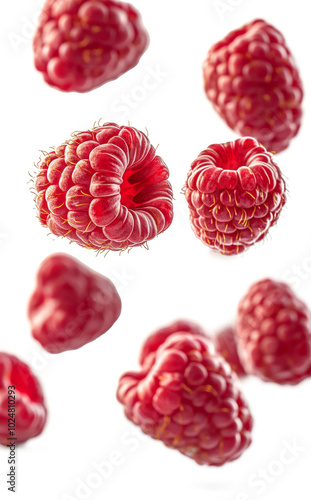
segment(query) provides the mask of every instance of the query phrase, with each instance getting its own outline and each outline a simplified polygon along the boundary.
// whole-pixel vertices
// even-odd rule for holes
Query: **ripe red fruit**
[[[204,85],[206,94],[216,110],[229,126],[240,135],[254,137],[270,151],[279,152],[287,148],[291,139],[298,133],[301,122],[302,111],[301,104],[303,96],[302,85],[294,59],[287,46],[283,35],[275,28],[262,20],[258,19],[230,33],[221,41],[213,46],[209,51],[203,66]]]
[[[168,181],[169,171],[162,159],[158,156],[146,135],[132,127],[120,126],[113,123],[108,123],[92,130],[78,133],[71,140],[47,154],[40,163],[34,186],[37,194],[36,203],[39,219],[43,225],[47,226],[54,235],[67,237],[81,246],[101,251],[116,250],[125,250],[131,247],[142,245],[167,229],[171,223],[173,218],[172,189]]]
[[[235,328],[228,326],[217,333],[215,337],[214,342],[216,350],[228,363],[233,371],[240,377],[246,375],[245,370],[241,363],[237,348],[236,333]]]
[[[236,383],[236,377],[225,360],[215,353],[213,343],[201,335],[177,333],[169,336],[157,350],[153,365],[147,370],[125,373],[120,380],[116,398],[124,405],[125,415],[137,425],[141,427],[142,431],[155,439],[161,440],[167,446],[175,449],[201,464],[220,466],[239,457],[251,443],[252,418],[247,405]]]
[[[311,314],[305,304],[297,298],[288,285],[268,279],[253,284],[238,306],[237,326],[237,339],[240,356],[247,372],[258,376],[262,379],[280,384],[297,384],[311,374]]]
[[[275,163],[271,154],[253,138],[242,138],[235,141],[222,144],[214,144],[205,149],[192,164],[188,174],[185,189],[185,194],[190,211],[190,220],[193,231],[206,245],[219,252],[226,255],[241,253],[256,242],[262,240],[275,223],[286,200],[285,195],[285,183],[280,170]]]
[[[42,73],[46,82],[50,85],[64,91],[86,92],[102,85],[107,82],[115,79],[135,66],[147,48],[149,41],[148,35],[142,23],[140,14],[131,4],[109,0],[47,0],[43,8],[33,43],[35,67]]]
[[[140,352],[139,358],[139,362],[141,366],[145,369],[147,369],[153,364],[157,349],[158,349],[170,335],[177,333],[184,333],[198,335],[202,335],[208,338],[210,338],[199,325],[191,321],[185,320],[178,320],[166,327],[159,329],[148,337],[144,343]]]
[[[47,412],[41,387],[38,380],[27,365],[15,356],[0,351],[0,444],[6,446],[17,437],[16,442],[17,445],[41,434],[46,423],[47,416]],[[14,434],[9,434],[9,422],[10,424],[10,429]]]
[[[77,349],[94,340],[109,330],[118,318],[121,311],[121,300],[115,287],[109,279],[96,272],[84,265],[79,261],[66,254],[52,254],[43,261],[38,271],[36,288],[30,299],[28,307],[28,316],[31,323],[32,336],[48,351],[52,353],[59,353],[64,351]]]

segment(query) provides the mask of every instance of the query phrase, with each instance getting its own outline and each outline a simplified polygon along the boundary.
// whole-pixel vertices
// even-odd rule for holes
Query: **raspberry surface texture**
[[[16,444],[22,443],[41,434],[45,426],[47,417],[47,411],[41,387],[39,381],[27,365],[15,356],[0,351],[0,444],[6,446],[16,437]],[[10,428],[14,434],[9,436],[8,423],[16,423]]]
[[[45,80],[48,84],[63,91],[87,92],[108,82],[115,79],[135,66],[147,48],[149,41],[148,35],[143,25],[139,12],[130,4],[108,0],[47,0],[43,7],[33,42],[35,68],[42,73]]]
[[[222,144],[214,144],[203,150],[192,164],[188,174],[185,189],[185,194],[190,212],[190,221],[193,232],[205,244],[214,250],[226,255],[241,253],[255,243],[263,239],[277,220],[285,201],[285,183],[280,170],[275,163],[271,154],[253,138],[240,138],[235,141]]]
[[[139,357],[139,361],[140,365],[146,369],[152,364],[153,364],[157,349],[159,348],[170,335],[177,333],[184,333],[198,335],[202,335],[208,337],[204,330],[196,323],[188,320],[178,320],[165,327],[159,329],[148,337],[144,343],[141,349]]]
[[[133,128],[109,123],[92,130],[78,133],[69,141],[47,154],[38,165],[39,170],[34,183],[38,216],[42,224],[48,227],[54,235],[66,237],[82,246],[100,251],[123,250],[142,245],[167,229],[171,223],[173,218],[172,189],[168,180],[169,174],[168,168],[160,157],[156,155],[156,151],[145,134]]]
[[[245,376],[246,374],[244,367],[242,365],[238,352],[237,347],[236,332],[234,327],[228,326],[217,333],[215,337],[214,342],[216,350],[228,363],[233,371],[239,376]]]
[[[223,40],[211,47],[203,66],[204,86],[207,97],[212,103],[215,109],[228,125],[240,135],[254,137],[270,151],[279,152],[287,148],[291,140],[298,132],[301,124],[303,91],[302,85],[294,59],[285,42],[283,35],[275,28],[263,20],[258,19],[228,34]]]
[[[248,407],[237,385],[237,378],[223,358],[216,354],[213,343],[201,335],[185,333],[177,333],[169,336],[157,350],[153,365],[147,370],[125,373],[120,379],[117,394],[118,400],[124,405],[125,415],[151,437],[195,460],[198,464],[219,466],[239,458],[251,442],[252,418]]]
[[[118,318],[121,311],[121,300],[115,286],[109,279],[87,267],[79,261],[66,254],[52,254],[43,261],[38,271],[36,287],[30,299],[28,307],[28,315],[31,325],[32,336],[49,352],[54,353],[77,349],[94,340],[109,330]]]
[[[288,285],[268,279],[253,284],[247,293],[241,301],[238,308],[237,323],[237,339],[240,357],[247,372],[258,376],[265,381],[275,382],[279,384],[297,384],[311,375],[311,317],[310,312],[304,303],[298,299]]]

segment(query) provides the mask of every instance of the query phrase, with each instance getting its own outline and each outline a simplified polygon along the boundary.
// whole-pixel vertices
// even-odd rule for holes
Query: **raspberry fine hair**
[[[119,126],[113,123],[108,123],[83,132],[77,133],[68,141],[46,155],[38,164],[38,170],[34,183],[36,206],[39,219],[43,226],[47,226],[54,235],[68,238],[81,246],[101,252],[112,250],[120,251],[145,244],[170,226],[173,218],[172,189],[168,180],[169,172],[162,158],[156,155],[156,151],[145,134],[130,126]]]
[[[255,243],[261,241],[278,219],[286,199],[285,194],[286,186],[280,170],[275,163],[272,155],[253,138],[240,138],[235,141],[221,144],[214,144],[203,150],[192,164],[188,174],[184,192],[189,207],[191,228],[197,237],[206,245],[218,252],[225,255],[232,255],[240,253],[246,250]]]
[[[149,43],[149,37],[143,25],[139,12],[130,4],[111,0],[47,0],[43,7],[33,42],[35,68],[42,73],[45,81],[50,85],[63,91],[87,92],[117,78],[138,64],[140,58],[147,48]]]
[[[66,254],[59,253],[48,256],[41,264],[37,274],[36,287],[30,298],[28,306],[28,315],[31,325],[31,331],[34,338],[41,343],[42,347],[51,353],[58,353],[70,350],[75,350],[96,339],[108,331],[120,316],[121,310],[121,299],[114,285],[109,279],[86,266],[76,259]]]
[[[4,352],[0,352],[0,444],[6,447],[12,438],[16,438],[15,443],[20,444],[41,434],[45,426],[47,417],[47,411],[43,394],[40,384],[37,378],[25,363],[15,356]],[[15,422],[14,436],[8,436],[8,412],[12,415],[11,417]],[[11,394],[15,405],[8,407]],[[12,414],[13,410],[14,407],[14,415]],[[15,392],[9,392],[10,390]]]
[[[286,43],[283,35],[275,28],[263,20],[257,19],[228,34],[224,39],[212,46],[203,65],[204,87],[207,96],[220,116],[225,120],[228,126],[243,136],[252,136],[265,146],[267,150],[277,153],[287,148],[291,140],[298,133],[301,124],[303,91],[302,84],[295,61]]]

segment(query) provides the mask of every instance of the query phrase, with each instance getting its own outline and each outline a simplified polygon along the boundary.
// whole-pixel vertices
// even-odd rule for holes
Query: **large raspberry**
[[[217,333],[215,337],[214,342],[216,350],[229,364],[234,372],[240,377],[246,375],[245,369],[242,365],[239,354],[238,354],[235,328],[228,326]]]
[[[279,152],[288,147],[290,141],[299,131],[302,113],[301,104],[303,96],[302,85],[295,62],[285,42],[283,35],[276,29],[262,20],[256,20],[232,32],[211,48],[203,65],[204,82],[206,94],[216,110],[232,129],[242,136],[253,136],[270,151]]]
[[[72,140],[47,154],[40,163],[34,186],[37,193],[36,204],[40,220],[43,225],[47,225],[53,234],[66,237],[82,246],[102,251],[115,250],[125,250],[131,247],[142,245],[169,227],[173,219],[172,190],[168,181],[169,173],[166,165],[156,152],[146,135],[134,128],[109,123],[89,131],[77,133]]]
[[[28,307],[28,315],[31,323],[32,335],[48,351],[52,353],[58,353],[68,350],[74,350],[94,340],[109,330],[118,318],[121,311],[121,300],[115,287],[109,279],[95,272],[77,260],[66,254],[52,254],[43,261],[38,271],[36,288],[30,299]]]
[[[140,352],[139,359],[139,363],[144,369],[148,369],[154,361],[154,357],[156,356],[156,352],[160,345],[171,335],[177,333],[184,333],[198,335],[202,335],[208,337],[202,328],[197,324],[191,321],[187,320],[178,320],[166,327],[159,329],[148,337],[143,344]]]
[[[117,78],[121,75],[135,66],[148,46],[149,38],[141,20],[140,14],[130,4],[109,0],[47,0],[43,8],[33,43],[36,68],[43,73],[44,78],[47,83],[64,91],[86,92]]]
[[[142,431],[155,439],[161,440],[166,446],[176,449],[185,455],[193,459],[199,464],[203,464],[219,466],[238,458],[251,443],[252,418],[247,405],[236,383],[236,377],[225,360],[215,353],[213,343],[201,335],[178,333],[169,336],[156,352],[154,363],[149,369],[138,372],[128,372],[121,377],[117,394],[118,399],[124,406],[126,416],[137,425],[141,427]]]
[[[285,183],[280,171],[275,163],[271,154],[253,138],[242,138],[235,141],[222,144],[214,144],[205,149],[192,164],[186,180],[185,195],[189,206],[191,226],[194,232],[206,245],[219,252],[228,255],[242,252],[256,242],[262,240],[277,220],[285,201]]]
[[[296,297],[288,285],[268,279],[253,284],[239,304],[237,320],[237,339],[240,356],[247,371],[267,381],[275,382],[279,384],[297,384],[311,374],[311,314],[305,304]]]
[[[42,391],[39,382],[28,366],[16,357],[6,353],[0,352],[0,444],[5,446],[14,441],[19,444],[39,435],[42,432],[46,422],[47,412]],[[10,431],[15,433],[10,435]]]

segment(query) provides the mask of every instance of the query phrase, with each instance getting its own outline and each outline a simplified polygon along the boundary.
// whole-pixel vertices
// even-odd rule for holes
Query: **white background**
[[[270,277],[294,283],[299,296],[311,304],[310,170],[310,85],[309,18],[306,1],[285,2],[266,0],[222,0],[228,9],[222,16],[213,0],[159,0],[151,2],[135,0],[150,34],[151,44],[138,66],[115,81],[84,95],[63,93],[48,87],[33,67],[31,40],[33,24],[39,9],[40,0],[16,0],[1,7],[2,47],[1,105],[0,274],[1,331],[0,350],[16,354],[32,366],[43,385],[49,413],[46,429],[40,437],[29,441],[18,450],[18,492],[14,498],[37,500],[70,500],[83,498],[76,490],[78,481],[92,481],[96,464],[106,460],[111,474],[86,492],[84,498],[113,500],[119,498],[201,500],[289,500],[295,497],[304,500],[310,499],[311,419],[310,393],[311,379],[296,387],[280,387],[251,378],[242,384],[255,419],[254,438],[251,448],[237,461],[218,469],[198,466],[189,459],[148,438],[130,437],[137,430],[126,419],[115,395],[119,376],[128,369],[136,369],[140,344],[150,332],[180,317],[197,320],[211,333],[233,320],[238,300],[255,280]],[[289,198],[280,220],[266,240],[240,256],[226,257],[215,255],[197,239],[190,229],[184,197],[180,194],[190,163],[210,143],[231,141],[237,137],[214,112],[202,89],[201,65],[209,47],[229,32],[256,17],[270,22],[283,32],[300,68],[305,90],[303,127],[289,149],[278,155],[277,161],[287,179]],[[98,118],[148,129],[150,138],[169,167],[175,198],[175,215],[172,227],[149,244],[150,250],[134,249],[128,254],[111,253],[105,258],[68,242],[48,236],[36,219],[32,197],[27,182],[40,151],[67,140],[72,131],[89,129]],[[25,311],[38,265],[47,255],[59,251],[66,251],[115,281],[123,302],[122,316],[108,334],[77,351],[49,357],[31,337]],[[6,490],[7,450],[3,447],[0,451],[0,498],[12,498]],[[142,89],[145,76],[150,70],[161,73],[152,91]],[[284,452],[284,442],[291,444],[294,439],[301,449],[295,455]],[[125,93],[130,95],[132,109],[119,107]],[[259,488],[258,479],[262,468],[269,472]],[[284,455],[289,463],[282,465],[278,459]]]

